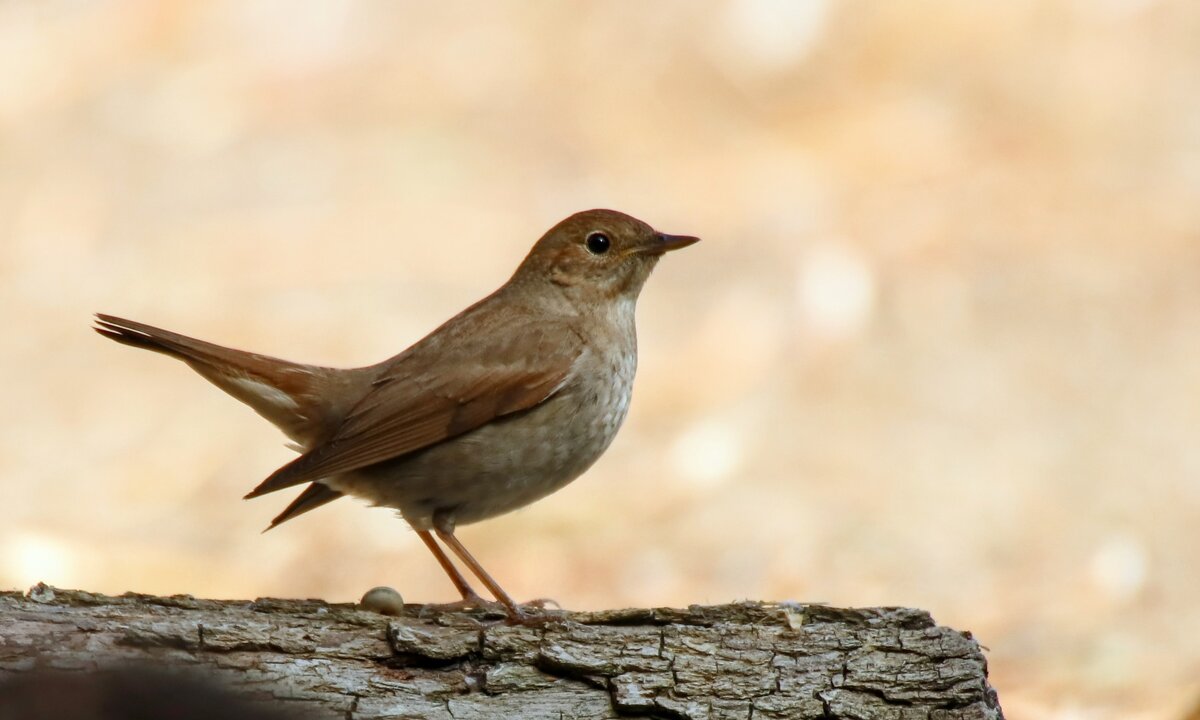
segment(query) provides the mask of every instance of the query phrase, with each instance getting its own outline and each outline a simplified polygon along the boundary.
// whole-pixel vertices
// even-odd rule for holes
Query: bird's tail
[[[300,446],[307,446],[312,442],[327,409],[322,400],[323,385],[332,381],[330,369],[294,363],[266,356],[216,345],[141,323],[105,314],[97,314],[94,329],[100,334],[122,344],[154,351],[182,360],[200,374],[225,392],[243,402],[279,428]]]

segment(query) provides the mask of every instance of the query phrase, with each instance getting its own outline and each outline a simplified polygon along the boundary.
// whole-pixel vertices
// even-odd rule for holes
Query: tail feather
[[[303,446],[313,441],[313,432],[320,424],[321,414],[325,408],[322,398],[322,384],[328,381],[329,369],[305,365],[213,344],[142,323],[104,314],[97,314],[94,330],[101,335],[122,344],[158,352],[182,360],[222,390],[246,404],[282,430],[292,439]]]
[[[142,323],[104,314],[96,314],[96,332],[123,344],[150,350],[173,356],[188,362],[201,362],[220,368],[266,377],[291,373],[311,372],[312,367],[275,358],[226,347],[203,341]]]

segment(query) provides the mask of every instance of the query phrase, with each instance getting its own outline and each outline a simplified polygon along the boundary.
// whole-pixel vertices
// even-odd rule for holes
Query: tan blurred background
[[[238,499],[290,455],[275,429],[174,362],[107,343],[87,330],[91,311],[118,313],[211,340],[299,360],[349,366],[392,355],[503,281],[542,230],[576,209],[611,206],[706,242],[664,260],[640,302],[642,364],[630,420],[606,457],[578,483],[534,507],[460,533],[516,597],[552,596],[569,608],[721,602],[751,598],[920,606],[981,638],[1010,718],[1181,718],[1200,696],[1200,72],[1200,3],[1132,0],[846,2],[763,0],[633,3],[178,2],[0,1],[0,418],[0,587],[22,588],[39,581],[112,593],[128,590],[224,597],[313,596],[347,602],[375,584],[395,585],[410,601],[452,601],[453,590],[412,533],[389,513],[344,500],[264,536],[258,532],[290,498]]]

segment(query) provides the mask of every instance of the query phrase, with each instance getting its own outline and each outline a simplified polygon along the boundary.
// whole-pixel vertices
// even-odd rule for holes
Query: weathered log
[[[980,647],[969,634],[936,625],[926,612],[902,608],[839,609],[820,605],[748,603],[682,609],[633,609],[596,612],[565,612],[537,626],[513,626],[485,613],[441,612],[408,605],[400,617],[386,617],[354,607],[309,600],[220,601],[132,594],[114,597],[38,585],[28,593],[0,593],[0,682],[42,668],[72,671],[96,671],[126,662],[152,663],[156,668],[202,671],[236,691],[278,705],[309,708],[319,718],[512,718],[520,720],[575,718],[884,718],[937,720],[1003,718]]]

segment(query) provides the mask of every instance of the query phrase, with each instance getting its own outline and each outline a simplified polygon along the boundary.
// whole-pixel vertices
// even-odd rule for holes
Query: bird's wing
[[[340,427],[327,440],[276,471],[245,497],[252,497],[394,459],[470,431],[500,417],[527,410],[551,398],[571,377],[573,367],[584,349],[583,341],[563,323],[538,321],[526,314],[506,313],[499,316],[477,314],[456,318],[384,366],[369,392],[348,415]]]

